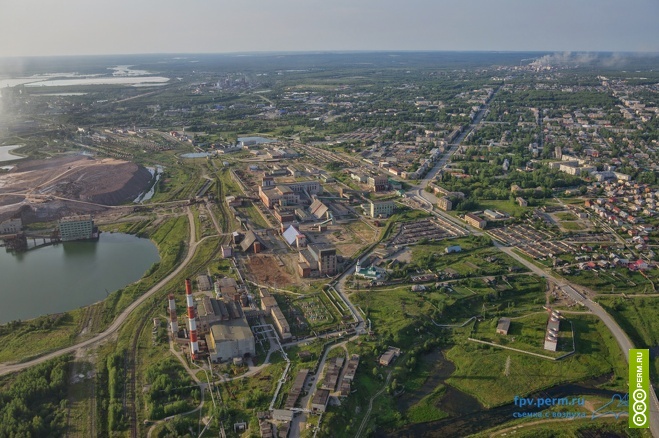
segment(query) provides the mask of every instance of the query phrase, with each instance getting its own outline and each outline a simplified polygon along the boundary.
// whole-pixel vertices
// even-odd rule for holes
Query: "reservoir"
[[[22,145],[13,145],[9,146],[0,146],[0,162],[7,161],[11,161],[21,159],[25,157],[17,155],[11,153],[12,150],[17,149],[22,147]]]
[[[45,314],[63,312],[91,304],[106,298],[106,292],[112,292],[140,279],[149,268],[160,259],[156,246],[149,240],[121,233],[102,233],[98,241],[67,242],[40,248],[17,254],[6,252],[4,247],[0,249],[0,324],[15,320],[26,320]]]
[[[238,137],[237,140],[238,142],[244,144],[242,145],[258,144],[262,144],[267,143],[276,142],[277,140],[265,138],[266,137],[254,136],[251,136],[247,137]]]

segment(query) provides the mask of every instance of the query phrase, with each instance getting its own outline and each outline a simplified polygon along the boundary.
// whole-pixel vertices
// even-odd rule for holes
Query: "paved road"
[[[461,228],[466,226],[455,219],[455,218],[443,212],[437,212],[433,211],[433,207],[437,204],[438,199],[434,194],[426,192],[425,189],[441,170],[445,168],[451,157],[459,149],[464,138],[478,126],[487,112],[491,101],[499,90],[498,87],[482,107],[476,114],[472,123],[463,132],[458,135],[449,149],[445,152],[443,156],[435,165],[424,177],[418,186],[412,189],[408,194],[419,202],[428,206],[428,208],[434,215],[439,216]]]
[[[357,323],[355,329],[357,334],[361,334],[364,329],[364,320],[360,313],[344,292],[345,282],[348,276],[354,273],[354,265],[352,265],[347,269],[337,278],[330,284],[341,298],[346,306],[348,307]],[[360,259],[365,257],[373,251],[378,246],[375,243],[368,252],[360,257]]]
[[[162,288],[184,269],[191,260],[198,244],[195,237],[196,233],[193,214],[188,206],[187,211],[190,229],[190,238],[188,248],[188,252],[185,258],[174,271],[146,292],[134,302],[126,308],[106,330],[91,338],[83,342],[52,352],[33,360],[22,363],[14,364],[4,364],[0,365],[0,376],[16,372],[44,362],[62,355],[71,353],[81,348],[88,347],[98,344],[115,334],[120,328],[128,317],[143,303],[154,294]]]
[[[449,150],[445,152],[444,156],[439,160],[433,168],[429,171],[421,182],[420,188],[423,189],[432,181],[438,172],[445,167],[451,157],[459,148],[464,138],[480,124],[489,107],[489,104],[500,88],[497,88],[490,97],[476,114],[472,122],[467,129],[464,129],[455,139]]]
[[[628,361],[629,350],[635,347],[627,335],[610,315],[598,304],[591,300],[586,296],[576,290],[569,282],[562,278],[549,273],[543,269],[523,258],[513,251],[511,247],[506,247],[494,240],[496,247],[528,268],[534,273],[552,281],[570,297],[577,302],[581,303],[595,315],[600,318],[613,335]],[[659,401],[653,388],[651,391],[652,405],[650,411],[650,420],[651,432],[655,438],[659,438]]]

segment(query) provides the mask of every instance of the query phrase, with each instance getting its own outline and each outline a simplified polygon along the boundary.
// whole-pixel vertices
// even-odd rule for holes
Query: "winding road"
[[[511,248],[502,245],[494,239],[493,240],[496,247],[525,266],[538,276],[547,278],[556,283],[561,290],[575,301],[581,303],[591,312],[599,318],[611,332],[624,354],[625,358],[629,362],[629,350],[635,347],[627,335],[618,324],[602,307],[580,292],[569,282],[540,268],[536,265],[528,261],[516,253]],[[429,172],[425,176],[420,185],[407,193],[421,203],[428,205],[428,210],[434,214],[438,214],[434,209],[438,198],[424,190],[437,174],[441,170],[446,166],[450,158],[459,148],[462,141],[482,120],[493,97],[499,89],[497,89],[490,97],[476,115],[472,123],[455,140],[451,147]],[[659,402],[655,390],[651,387],[650,428],[653,437],[659,438]],[[455,223],[455,218],[441,212],[441,216]]]

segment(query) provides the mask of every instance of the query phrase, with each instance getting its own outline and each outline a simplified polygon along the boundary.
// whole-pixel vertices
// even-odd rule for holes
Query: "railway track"
[[[128,368],[126,374],[126,410],[129,417],[131,437],[135,438],[139,437],[139,425],[137,411],[137,393],[136,388],[139,341],[143,331],[147,324],[152,319],[154,311],[157,310],[158,304],[157,299],[150,308],[144,313],[144,317],[141,319],[137,330],[131,341],[131,347],[129,351]],[[195,272],[191,274],[191,276],[203,271],[203,267],[216,258],[220,250],[219,245],[209,256],[209,257],[200,264],[201,267]]]
[[[137,395],[136,389],[137,371],[137,366],[139,342],[143,331],[153,312],[157,307],[157,299],[150,308],[145,313],[145,317],[140,320],[138,328],[131,341],[131,347],[128,353],[127,359],[126,382],[125,392],[126,408],[130,424],[131,438],[137,438],[139,435],[139,428],[137,412],[137,403],[136,399]]]

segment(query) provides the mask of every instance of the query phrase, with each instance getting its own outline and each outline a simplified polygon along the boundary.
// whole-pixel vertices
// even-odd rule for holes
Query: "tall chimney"
[[[197,338],[196,320],[196,316],[194,308],[194,304],[192,294],[192,288],[190,278],[185,280],[187,306],[189,325],[189,331],[191,356],[193,360],[196,360],[199,350]]]
[[[169,306],[170,322],[170,326],[171,332],[175,337],[178,332],[178,327],[176,311],[175,296],[171,292],[169,295]]]

